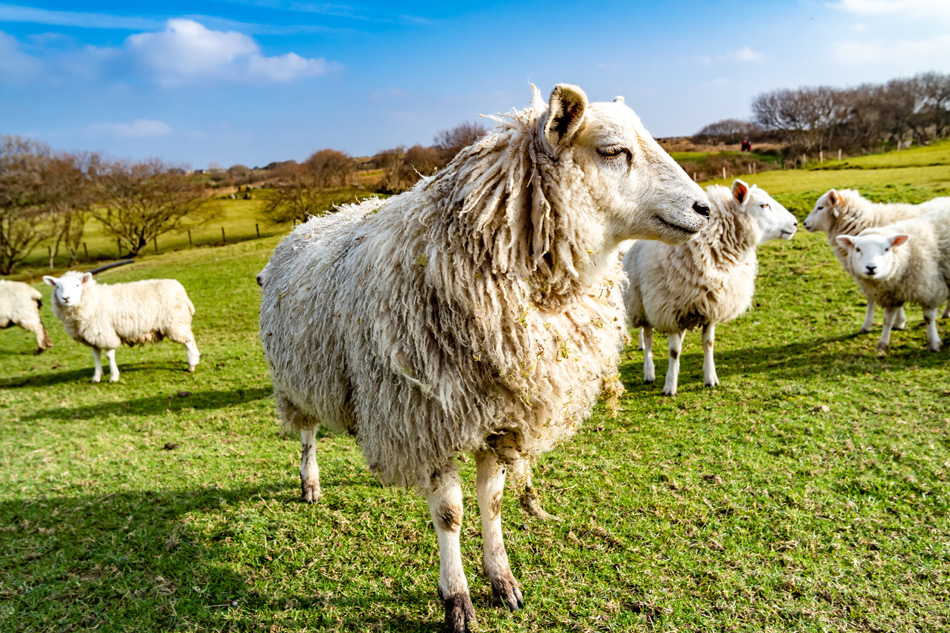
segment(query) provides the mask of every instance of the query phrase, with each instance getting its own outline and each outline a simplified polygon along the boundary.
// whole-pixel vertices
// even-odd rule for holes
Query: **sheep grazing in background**
[[[693,241],[677,245],[648,241],[635,242],[623,259],[623,267],[630,281],[624,295],[630,326],[642,328],[642,346],[645,352],[644,379],[648,384],[655,381],[655,371],[652,354],[653,332],[658,331],[668,335],[670,360],[663,395],[676,395],[683,336],[685,331],[701,326],[703,330],[703,373],[706,387],[719,385],[714,363],[713,350],[716,324],[732,320],[747,310],[751,304],[757,270],[756,247],[762,242],[774,239],[791,239],[797,230],[797,219],[761,189],[736,179],[730,189],[716,185],[706,189],[711,207],[709,226]]]
[[[936,326],[937,313],[941,304],[948,299],[948,284],[950,280],[950,209],[944,209],[916,218],[864,230],[856,236],[840,235],[836,238],[839,245],[848,252],[845,267],[869,298],[884,308],[884,327],[876,348],[883,351],[889,347],[892,328],[904,303],[914,303],[922,306],[927,333],[927,349],[938,352],[942,344]]]
[[[835,240],[840,235],[856,235],[867,228],[883,226],[906,219],[914,218],[939,209],[950,208],[950,197],[937,198],[918,205],[903,203],[874,203],[861,196],[859,192],[847,189],[841,190],[831,189],[819,198],[814,208],[803,223],[809,232],[826,232],[828,241],[840,263],[847,269],[848,250]],[[873,327],[875,302],[868,295],[866,316],[859,333],[869,333]],[[899,309],[893,325],[894,329],[904,329],[906,321],[903,309]],[[950,313],[950,303],[944,315]]]
[[[496,130],[460,152],[444,170],[419,182],[410,191],[384,201],[369,200],[302,224],[278,246],[262,273],[261,338],[274,383],[277,406],[286,427],[300,431],[302,442],[300,471],[303,501],[315,502],[321,493],[313,439],[317,425],[356,436],[370,469],[383,484],[412,486],[426,496],[440,546],[440,591],[448,630],[464,631],[475,620],[459,546],[463,510],[457,456],[467,452],[475,455],[483,540],[483,567],[496,600],[515,610],[524,604],[502,540],[500,509],[506,471],[517,477],[530,456],[549,450],[574,434],[602,391],[619,396],[618,364],[625,337],[617,248],[622,239],[641,237],[681,244],[707,225],[706,196],[658,145],[623,101],[589,103],[582,89],[562,83],[553,90],[547,110],[536,88],[533,106],[499,119]]]
[[[26,283],[0,280],[0,329],[5,329],[16,325],[35,334],[37,345],[37,355],[52,347],[52,343],[40,316],[40,309],[42,305],[42,295],[34,288]]]
[[[150,280],[110,285],[96,283],[91,273],[69,271],[59,278],[45,275],[44,282],[54,287],[52,311],[63,323],[67,332],[73,339],[91,347],[95,365],[93,384],[101,380],[102,371],[100,352],[104,350],[110,366],[110,382],[119,381],[119,372],[115,359],[115,350],[124,343],[130,346],[167,339],[185,345],[189,372],[194,370],[199,361],[200,356],[191,327],[195,309],[183,286],[177,280]]]

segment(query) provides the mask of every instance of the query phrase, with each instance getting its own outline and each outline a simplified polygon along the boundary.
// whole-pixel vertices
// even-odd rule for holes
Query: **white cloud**
[[[252,78],[280,82],[289,82],[297,79],[325,74],[341,67],[337,64],[323,59],[307,59],[293,53],[272,57],[262,56],[260,47],[250,36],[234,31],[220,31],[212,30],[193,20],[175,19],[169,20],[164,31],[141,33],[126,38],[126,49],[143,65],[154,72],[159,83],[166,86],[174,86],[196,79],[224,79],[237,80]]]
[[[873,16],[890,16],[923,19],[950,17],[950,3],[945,0],[840,0],[827,4],[831,8],[858,15]]]
[[[172,127],[162,121],[140,119],[129,123],[100,123],[87,126],[84,131],[87,136],[129,139],[153,138],[167,135],[172,133]]]
[[[850,65],[877,64],[899,65],[907,69],[899,72],[907,72],[913,69],[927,68],[933,66],[936,60],[950,59],[950,34],[941,34],[934,37],[914,40],[898,39],[879,39],[872,41],[846,41],[836,42],[833,46],[833,59],[841,63]]]
[[[0,31],[0,77],[11,80],[25,80],[33,77],[42,70],[43,66],[41,61],[21,51],[18,41],[13,37],[4,32]]]
[[[765,60],[765,56],[761,53],[755,51],[748,46],[745,46],[737,50],[729,52],[722,56],[723,61],[756,62],[760,62]]]

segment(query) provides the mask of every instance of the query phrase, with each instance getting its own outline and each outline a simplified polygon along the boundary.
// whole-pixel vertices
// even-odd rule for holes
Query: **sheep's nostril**
[[[709,217],[710,210],[708,206],[699,202],[693,202],[692,209],[699,214],[704,217]]]

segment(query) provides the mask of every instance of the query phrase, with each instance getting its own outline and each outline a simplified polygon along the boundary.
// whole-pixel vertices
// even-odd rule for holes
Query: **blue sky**
[[[561,3],[443,2],[326,4],[304,0],[207,0],[43,2],[0,2],[0,133],[34,137],[57,149],[103,151],[114,157],[153,157],[204,167],[212,162],[253,166],[290,158],[301,160],[316,150],[330,146],[356,156],[399,145],[430,144],[436,132],[467,120],[528,105],[532,82],[546,94],[558,82],[576,83],[595,101],[623,95],[655,136],[687,135],[720,118],[748,118],[750,101],[759,93],[777,88],[825,84],[840,86],[885,80],[931,70],[950,73],[950,0],[797,0]]]

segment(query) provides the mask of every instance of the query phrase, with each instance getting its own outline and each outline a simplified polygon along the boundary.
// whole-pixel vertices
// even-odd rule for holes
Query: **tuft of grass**
[[[717,364],[722,387],[703,388],[699,334],[686,335],[678,396],[671,399],[641,380],[642,354],[629,347],[620,370],[626,391],[615,419],[601,406],[573,441],[538,459],[533,474],[545,507],[561,521],[542,522],[526,517],[511,494],[502,502],[507,550],[528,604],[513,614],[490,604],[491,590],[480,571],[481,545],[472,462],[463,465],[466,509],[461,542],[480,631],[728,630],[759,631],[947,630],[950,593],[950,398],[945,353],[926,353],[924,328],[911,309],[907,330],[895,333],[887,355],[875,353],[876,334],[858,336],[864,300],[820,236],[801,232],[791,241],[762,246],[757,292],[751,312],[717,329]],[[214,248],[174,251],[101,274],[105,283],[166,276],[181,279],[196,306],[195,330],[203,360],[194,374],[186,374],[184,349],[171,343],[117,351],[121,382],[91,385],[92,363],[88,349],[70,340],[46,307],[42,312],[56,347],[33,357],[33,336],[16,328],[0,332],[0,625],[2,631],[441,631],[437,545],[424,500],[406,491],[379,487],[350,439],[321,434],[316,445],[325,496],[313,507],[298,503],[298,440],[279,437],[267,369],[257,339],[258,289],[254,280],[278,239],[268,238]],[[786,172],[788,199],[818,191],[805,172]],[[662,339],[657,342],[658,370],[665,364]]]

